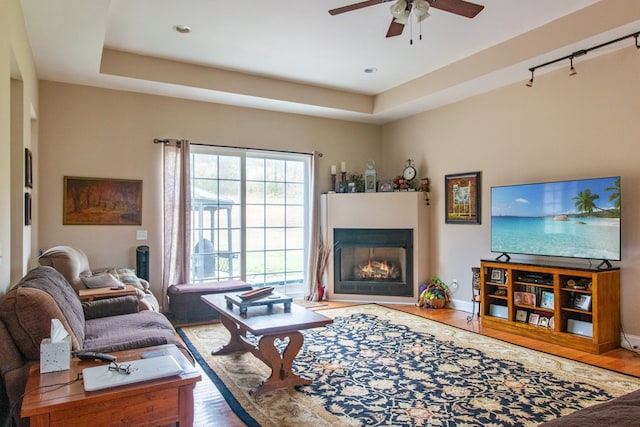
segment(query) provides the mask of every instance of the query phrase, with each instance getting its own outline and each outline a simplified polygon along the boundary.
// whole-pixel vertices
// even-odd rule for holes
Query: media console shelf
[[[501,330],[592,353],[598,354],[620,347],[620,268],[597,269],[550,266],[488,260],[482,260],[480,272],[481,292],[481,317],[483,326]]]

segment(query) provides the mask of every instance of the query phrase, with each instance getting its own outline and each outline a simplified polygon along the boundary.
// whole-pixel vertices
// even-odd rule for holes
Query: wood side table
[[[127,285],[122,289],[112,289],[108,287],[103,288],[83,289],[78,290],[78,296],[81,301],[91,301],[96,300],[123,296],[130,295],[136,295],[136,288],[131,285]]]
[[[157,350],[172,355],[184,370],[182,374],[174,376],[91,392],[85,392],[81,380],[68,385],[56,386],[75,380],[84,368],[107,363],[98,361],[82,361],[76,358],[72,359],[70,370],[40,374],[39,365],[35,365],[30,369],[21,411],[22,418],[29,417],[31,427],[57,426],[72,427],[154,426],[176,423],[181,427],[193,425],[194,411],[193,390],[196,382],[201,380],[200,374],[179,349],[173,344],[111,353],[116,356],[118,363],[139,359],[143,352]]]

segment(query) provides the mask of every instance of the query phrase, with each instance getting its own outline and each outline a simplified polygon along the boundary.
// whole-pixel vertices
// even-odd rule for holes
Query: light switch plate
[[[147,230],[137,230],[136,235],[136,239],[139,240],[147,240]]]

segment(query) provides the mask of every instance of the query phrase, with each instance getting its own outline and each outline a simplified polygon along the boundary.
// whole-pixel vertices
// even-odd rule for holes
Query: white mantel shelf
[[[428,245],[429,207],[425,204],[423,192],[388,192],[384,193],[331,193],[322,195],[322,214],[323,234],[328,240],[329,245],[333,246],[333,228],[400,228],[413,229],[414,249],[413,257],[414,269],[413,297],[401,297],[368,295],[334,294],[334,280],[333,257],[330,258],[327,270],[327,299],[337,301],[353,301],[387,303],[417,303],[419,284],[427,281],[429,272],[428,259]]]

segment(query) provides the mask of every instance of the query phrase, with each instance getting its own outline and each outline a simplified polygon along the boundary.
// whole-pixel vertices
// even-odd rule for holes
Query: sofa
[[[163,314],[150,310],[139,310],[141,301],[135,296],[125,296],[82,303],[71,285],[60,272],[50,266],[41,266],[32,270],[4,295],[0,301],[0,369],[4,390],[16,425],[28,425],[28,420],[19,419],[20,405],[25,388],[28,372],[32,365],[39,363],[41,340],[50,336],[51,319],[59,319],[69,335],[73,352],[82,350],[104,352],[111,352],[171,343],[178,345],[193,362],[188,352],[181,344],[172,325]]]
[[[53,267],[61,273],[76,291],[92,287],[109,287],[115,285],[131,285],[136,288],[137,296],[142,309],[159,311],[159,303],[150,290],[149,282],[137,277],[132,269],[120,267],[102,268],[93,271],[89,264],[88,258],[82,250],[67,246],[55,246],[43,252],[38,260],[40,265]]]

